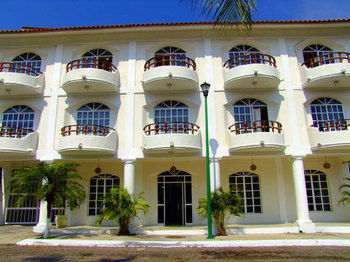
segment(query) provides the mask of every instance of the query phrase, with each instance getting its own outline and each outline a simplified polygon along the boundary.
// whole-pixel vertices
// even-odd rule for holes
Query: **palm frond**
[[[228,28],[226,27],[232,23],[237,25],[242,24],[246,30],[250,30],[252,22],[252,16],[253,12],[257,11],[256,0],[179,0],[187,4],[195,11],[199,12],[203,16],[209,18],[222,27]]]
[[[19,195],[18,199],[16,203],[18,207],[23,204],[28,198],[33,199],[36,201],[44,200],[53,205],[59,207],[65,207],[66,205],[72,209],[76,208],[84,202],[86,196],[84,188],[80,183],[82,178],[77,171],[78,163],[69,163],[61,162],[55,163],[41,162],[34,167],[25,166],[15,171],[13,175],[10,178],[10,191]]]
[[[341,185],[338,189],[342,196],[342,197],[338,202],[338,204],[343,204],[343,205],[347,204],[350,208],[350,178],[345,178],[346,184]]]
[[[226,235],[226,226],[230,216],[241,216],[244,211],[243,206],[243,200],[240,195],[231,191],[230,190],[226,191],[221,188],[215,192],[211,194],[211,211],[212,217],[214,221],[217,226],[219,236],[220,235]],[[208,217],[208,213],[207,206],[208,208],[207,198],[199,198],[199,205],[197,209],[201,217],[206,218]]]
[[[96,222],[96,225],[100,226],[103,221],[111,221],[114,225],[117,221],[120,227],[120,231],[124,232],[128,232],[128,226],[131,220],[137,216],[138,211],[142,211],[145,215],[147,213],[150,206],[142,197],[142,193],[138,194],[129,194],[127,190],[121,186],[110,189],[109,194],[106,194],[102,202],[102,208],[99,217]]]

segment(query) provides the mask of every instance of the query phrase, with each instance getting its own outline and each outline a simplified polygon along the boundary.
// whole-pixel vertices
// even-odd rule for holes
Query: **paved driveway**
[[[33,230],[33,226],[9,225],[4,225],[0,226],[0,244],[15,244],[21,240],[29,238],[35,238],[39,235],[37,234],[32,232]]]

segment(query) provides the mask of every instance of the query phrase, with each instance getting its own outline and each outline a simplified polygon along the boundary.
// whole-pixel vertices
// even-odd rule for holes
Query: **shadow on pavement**
[[[124,259],[118,259],[114,260],[108,259],[102,259],[98,261],[100,262],[124,262],[133,261],[136,257],[134,256],[129,257]]]
[[[64,257],[62,256],[46,256],[41,257],[32,257],[24,259],[23,261],[28,261],[43,262],[47,262],[64,261]]]

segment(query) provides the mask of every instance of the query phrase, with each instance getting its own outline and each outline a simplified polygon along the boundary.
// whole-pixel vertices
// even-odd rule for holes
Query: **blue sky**
[[[179,0],[155,0],[151,1],[143,0],[2,0],[1,6],[2,13],[0,21],[0,30],[19,29],[23,26],[54,27],[97,25],[139,23],[166,22],[203,21],[211,20],[200,16]],[[275,20],[304,19],[319,19],[350,18],[350,0],[257,0],[258,8],[258,12],[254,16],[254,20]]]

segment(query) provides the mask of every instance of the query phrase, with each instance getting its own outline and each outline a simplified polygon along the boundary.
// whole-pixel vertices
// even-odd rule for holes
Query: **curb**
[[[292,246],[350,246],[350,240],[328,239],[305,239],[283,240],[258,240],[212,241],[139,241],[125,241],[103,240],[84,240],[62,239],[47,239],[49,240],[41,239],[25,239],[17,243],[18,246],[54,246],[89,247],[147,247],[170,248],[201,247],[269,247]]]

